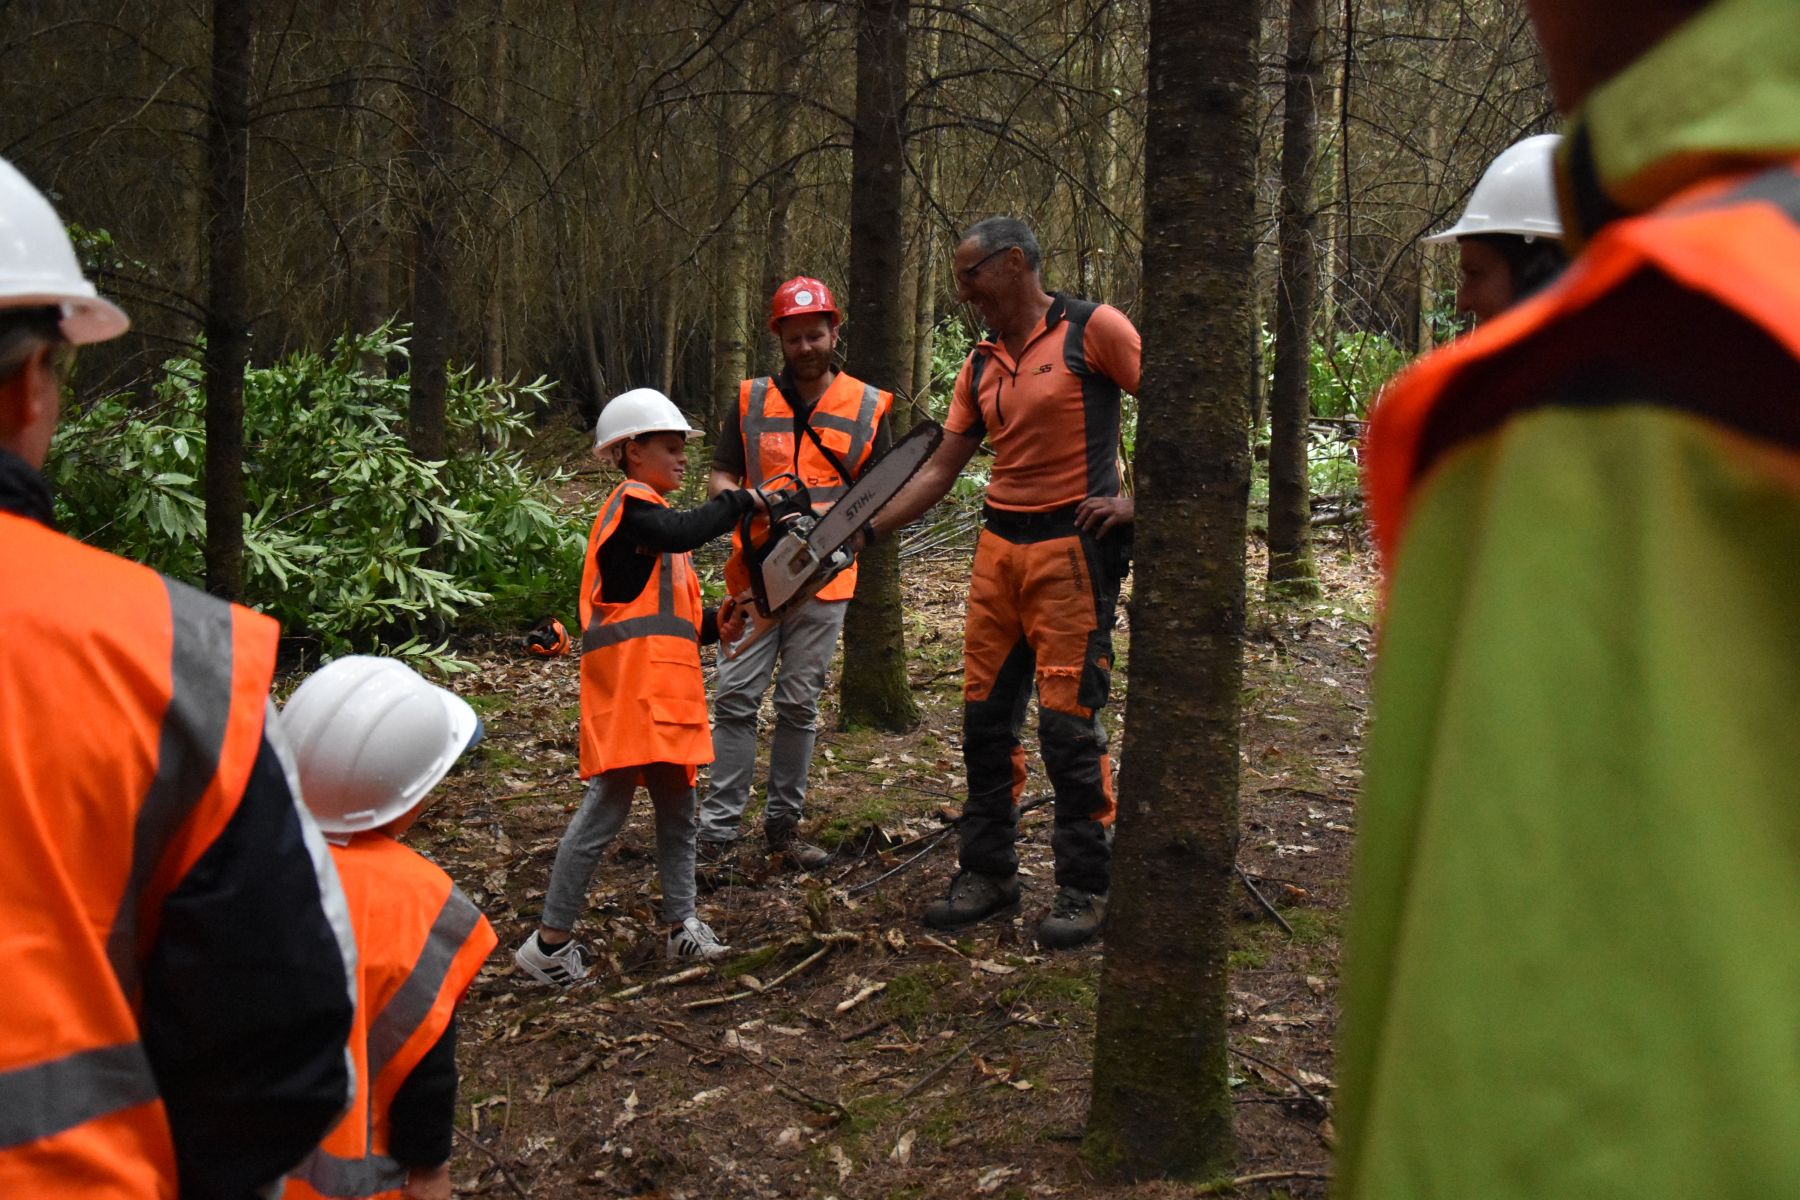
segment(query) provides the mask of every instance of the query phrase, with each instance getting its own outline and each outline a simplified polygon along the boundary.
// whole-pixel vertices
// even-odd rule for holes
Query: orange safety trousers
[[[1112,661],[1112,629],[1123,565],[1120,545],[1111,537],[1102,542],[1075,530],[1072,507],[1048,513],[1020,513],[990,508],[979,540],[967,602],[964,669],[964,754],[969,792],[960,828],[962,868],[994,876],[1008,876],[1017,869],[1016,838],[1017,806],[1027,775],[1020,734],[1034,687],[1038,698],[1040,748],[1055,795],[1055,827],[1052,838],[1058,884],[1103,894],[1110,883],[1106,832],[1115,811],[1107,736],[1097,714],[1108,698]]]

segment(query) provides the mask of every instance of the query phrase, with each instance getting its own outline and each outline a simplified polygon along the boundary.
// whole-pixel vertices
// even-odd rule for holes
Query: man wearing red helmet
[[[732,416],[722,423],[709,488],[714,495],[728,488],[762,486],[783,473],[799,477],[820,512],[834,503],[889,440],[888,417],[893,397],[834,368],[840,314],[825,283],[802,275],[783,283],[772,296],[768,326],[780,339],[785,366],[779,374],[743,380]],[[769,849],[804,870],[822,865],[829,855],[797,837],[816,734],[817,706],[857,577],[854,565],[783,617],[780,627],[732,659],[721,658],[715,685],[712,780],[700,813],[700,861],[719,862],[739,835],[740,818],[749,800],[756,750],[756,714],[773,677],[775,724],[771,745],[764,827]]]

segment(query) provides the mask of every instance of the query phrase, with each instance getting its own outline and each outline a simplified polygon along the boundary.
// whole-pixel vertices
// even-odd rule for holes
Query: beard
[[[786,358],[786,364],[790,377],[799,382],[813,382],[822,377],[830,368],[831,358],[828,353],[815,356],[810,355],[798,359]]]

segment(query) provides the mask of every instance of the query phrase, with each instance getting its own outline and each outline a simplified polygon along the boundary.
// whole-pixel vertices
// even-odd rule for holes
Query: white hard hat
[[[1534,135],[1511,145],[1493,161],[1474,188],[1461,218],[1452,227],[1423,239],[1427,243],[1442,243],[1473,235],[1504,234],[1561,240],[1563,230],[1555,193],[1553,155],[1562,138],[1554,133]]]
[[[482,724],[472,708],[460,698],[427,682],[410,668],[393,659],[349,655],[327,664],[300,685],[281,714],[282,727],[293,750],[303,798],[324,833],[346,835],[387,825],[416,807],[478,736]]]
[[[653,388],[636,388],[616,396],[604,406],[597,421],[595,450],[604,450],[625,440],[648,433],[677,432],[689,437],[699,436],[700,431],[691,427],[683,414],[667,396]]]
[[[83,274],[65,228],[45,196],[9,162],[0,158],[0,310],[57,306],[62,310],[61,331],[69,343],[80,345],[116,338],[128,328],[129,320],[123,311],[99,295]]]

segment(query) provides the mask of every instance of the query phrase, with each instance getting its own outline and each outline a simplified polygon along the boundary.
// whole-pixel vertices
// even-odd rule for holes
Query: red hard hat
[[[813,277],[799,276],[782,283],[775,291],[770,304],[769,329],[775,332],[781,319],[791,316],[814,313],[828,314],[834,326],[842,319],[830,291],[823,282]]]

